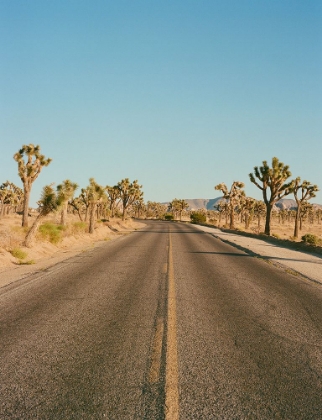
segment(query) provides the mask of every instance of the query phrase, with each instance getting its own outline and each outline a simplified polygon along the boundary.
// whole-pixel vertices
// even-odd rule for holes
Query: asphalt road
[[[260,259],[255,258],[189,225],[169,222],[148,222],[145,228],[72,258],[0,289],[0,419],[236,419],[322,419],[322,286],[286,272]]]

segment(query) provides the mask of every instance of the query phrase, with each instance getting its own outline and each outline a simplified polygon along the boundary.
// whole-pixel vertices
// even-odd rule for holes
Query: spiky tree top
[[[28,144],[30,145],[23,145],[21,149],[16,153],[15,152],[14,158],[18,164],[18,173],[23,183],[25,188],[31,187],[31,185],[39,175],[41,171],[44,166],[48,166],[52,160],[51,158],[45,158],[45,156],[40,153],[40,146],[38,145]],[[24,158],[26,155],[27,161],[25,162]]]
[[[58,185],[57,187],[57,191],[59,195],[62,202],[68,201],[68,200],[72,199],[75,192],[78,187],[78,183],[74,183],[67,179],[68,180],[64,180],[63,183]]]
[[[252,173],[249,174],[250,180],[253,183],[263,192],[263,198],[266,205],[268,204],[272,205],[283,197],[289,194],[292,190],[294,185],[294,181],[291,181],[288,183],[285,182],[291,175],[288,165],[284,165],[284,163],[280,162],[278,158],[274,157],[272,159],[272,167],[270,168],[266,161],[263,161],[263,166],[258,167],[254,167],[254,174]],[[261,185],[257,182],[256,178],[263,183]],[[267,192],[268,188],[270,191],[270,196],[268,196]]]
[[[54,184],[49,184],[51,185],[47,185],[43,188],[40,200],[38,202],[40,212],[42,216],[44,216],[48,214],[57,210],[57,209],[61,203],[58,196],[57,196],[55,191],[52,186]]]
[[[89,181],[90,183],[88,187],[87,186],[88,194],[88,199],[91,204],[95,204],[100,200],[106,197],[105,193],[105,189],[101,185],[97,184],[94,178],[90,178]]]
[[[129,178],[125,178],[118,182],[117,186],[123,205],[125,208],[132,204],[135,201],[143,197],[143,192],[141,191],[142,185],[139,185],[138,181],[136,179],[132,182],[129,181]]]
[[[301,180],[300,177],[297,177],[294,182],[294,188],[293,190],[294,196],[298,204],[308,200],[312,198],[316,197],[316,192],[320,190],[319,189],[317,185],[314,185],[310,183],[311,182],[304,180],[301,184]]]

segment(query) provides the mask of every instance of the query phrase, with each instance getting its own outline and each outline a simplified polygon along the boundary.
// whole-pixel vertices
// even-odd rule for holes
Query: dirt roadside
[[[57,264],[83,252],[90,250],[101,245],[107,241],[112,241],[139,229],[146,225],[142,222],[130,220],[124,222],[117,220],[96,228],[93,235],[85,234],[64,238],[63,242],[58,247],[49,243],[38,243],[28,250],[28,257],[34,259],[36,263],[29,265],[20,263],[8,252],[2,249],[0,253],[3,258],[0,268],[0,288],[1,288],[30,275],[45,271]]]

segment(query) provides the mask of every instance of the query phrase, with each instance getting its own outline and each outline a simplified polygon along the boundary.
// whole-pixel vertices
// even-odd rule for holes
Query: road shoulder
[[[282,267],[293,274],[298,274],[309,279],[322,284],[322,259],[321,257],[304,252],[283,247],[260,239],[248,237],[228,232],[224,232],[217,228],[208,227],[199,225],[193,225],[197,228],[203,231],[211,234],[215,237],[236,247],[251,255],[264,259]]]

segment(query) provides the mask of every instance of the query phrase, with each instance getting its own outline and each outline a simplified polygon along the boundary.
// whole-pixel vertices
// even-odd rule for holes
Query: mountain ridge
[[[214,206],[219,204],[220,200],[224,200],[222,196],[217,198],[209,199],[202,199],[204,198],[196,199],[185,199],[189,206],[187,210],[197,210],[199,209],[214,210]],[[284,209],[289,210],[296,209],[297,205],[295,199],[280,199],[275,205],[275,210],[282,210]],[[314,207],[321,208],[322,210],[322,204],[312,203]],[[167,202],[163,204],[168,204]]]

